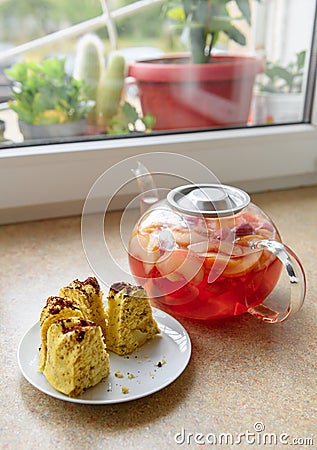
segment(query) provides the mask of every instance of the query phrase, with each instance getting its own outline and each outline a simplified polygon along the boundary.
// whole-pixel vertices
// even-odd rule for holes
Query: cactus
[[[109,61],[105,72],[102,76],[99,83],[98,90],[96,110],[97,116],[97,122],[98,126],[105,130],[106,130],[112,118],[117,114],[120,104],[124,86],[125,72],[125,60],[123,56],[117,53],[113,53]]]
[[[104,52],[103,44],[101,40],[97,35],[92,34],[88,34],[79,39],[76,55],[74,70],[74,78],[84,81],[89,87],[89,98],[95,101],[95,107],[90,112],[88,116],[88,123],[95,125],[97,121],[96,114],[96,105],[97,101],[98,85],[104,69],[105,63],[103,52]]]

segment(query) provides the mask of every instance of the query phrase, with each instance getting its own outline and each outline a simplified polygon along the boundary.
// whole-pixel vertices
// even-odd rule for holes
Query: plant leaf
[[[250,4],[249,0],[236,0],[236,3],[243,16],[249,25],[251,25],[251,11]]]
[[[154,115],[150,113],[147,113],[142,119],[142,121],[144,124],[147,131],[148,131],[152,130],[156,122],[156,119]]]
[[[286,81],[288,85],[292,82],[293,76],[287,69],[281,66],[276,65],[271,68],[267,68],[266,73],[269,78],[273,80],[277,79],[281,79]]]
[[[306,50],[304,50],[296,54],[297,64],[298,69],[300,70],[304,68],[306,56]]]
[[[229,29],[223,30],[226,35],[231,39],[242,46],[246,45],[246,39],[244,35],[235,27],[232,24],[231,27]]]
[[[229,17],[224,16],[221,16],[217,17],[213,17],[211,21],[209,31],[213,33],[216,32],[224,31],[228,30],[232,27],[231,22],[232,19],[228,16]]]
[[[186,17],[185,14],[184,9],[181,7],[176,7],[167,11],[167,17],[168,17],[174,20],[182,22],[185,22]]]
[[[128,123],[134,124],[139,117],[139,116],[135,107],[133,107],[130,103],[126,102],[124,102],[121,107],[121,111],[127,120]]]

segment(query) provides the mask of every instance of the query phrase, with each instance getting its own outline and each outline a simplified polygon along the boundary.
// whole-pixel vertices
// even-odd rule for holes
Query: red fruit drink
[[[205,320],[218,319],[238,315],[246,312],[251,307],[261,304],[274,288],[280,276],[282,263],[271,253],[263,249],[252,250],[249,243],[255,240],[270,239],[281,240],[275,228],[266,215],[251,203],[247,208],[234,216],[230,217],[208,219],[176,214],[168,210],[152,211],[139,222],[132,233],[129,248],[129,262],[132,273],[139,284],[143,285],[155,305],[173,314],[196,319]]]

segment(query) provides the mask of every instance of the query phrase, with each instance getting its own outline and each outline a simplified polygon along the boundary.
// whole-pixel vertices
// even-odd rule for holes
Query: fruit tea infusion
[[[280,239],[269,220],[259,221],[258,216],[253,214],[255,207],[249,206],[247,211],[232,218],[204,219],[185,217],[171,225],[171,218],[181,219],[172,213],[164,217],[169,223],[166,229],[166,221],[155,221],[155,212],[144,219],[135,230],[131,237],[129,261],[132,272],[139,283],[143,285],[151,297],[168,311],[192,318],[205,319],[221,318],[245,313],[249,307],[262,303],[277,283],[281,270],[281,262],[271,253],[266,250],[252,251],[249,244],[252,239]]]
[[[155,304],[169,312],[192,318],[208,320],[238,315],[246,312],[251,308],[262,303],[278,282],[282,267],[280,260],[271,252],[265,249],[252,249],[252,241],[274,240],[280,242],[280,236],[271,221],[258,207],[250,203],[248,194],[237,202],[239,207],[234,206],[225,195],[225,200],[209,188],[189,190],[183,189],[182,194],[177,196],[173,190],[170,196],[145,213],[136,225],[131,236],[129,246],[129,261],[132,273],[139,284],[143,285]]]

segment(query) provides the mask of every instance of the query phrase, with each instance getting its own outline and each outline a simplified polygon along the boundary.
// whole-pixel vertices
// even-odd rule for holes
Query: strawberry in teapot
[[[298,257],[282,242],[278,231],[270,219],[261,209],[251,202],[248,194],[240,189],[222,184],[192,184],[178,187],[170,191],[165,199],[159,201],[146,210],[135,226],[129,241],[129,264],[135,280],[145,288],[154,304],[172,314],[200,320],[220,319],[248,312],[260,319],[272,323],[283,321],[300,309],[305,297],[306,284],[304,271]],[[288,297],[281,300],[279,294],[275,293],[283,278],[284,271],[290,288]]]

